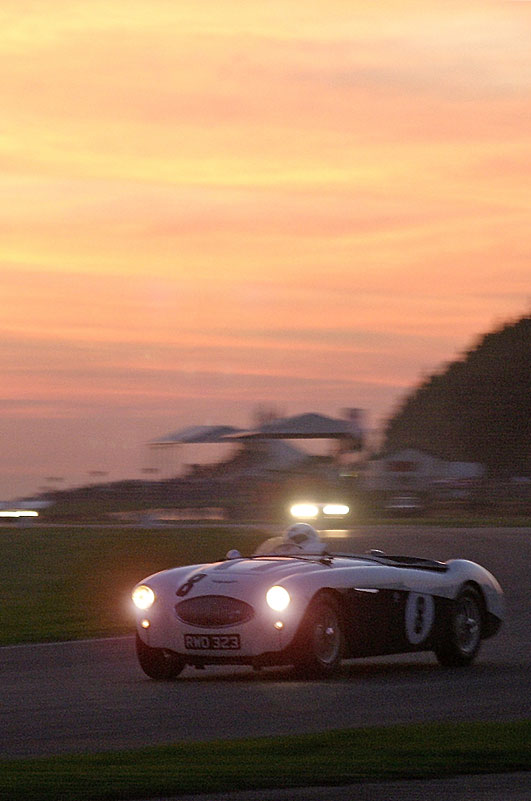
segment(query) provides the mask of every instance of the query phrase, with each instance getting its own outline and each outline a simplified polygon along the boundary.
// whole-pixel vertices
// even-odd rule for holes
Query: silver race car
[[[199,668],[214,664],[249,664],[256,668],[268,665],[294,665],[300,675],[310,677],[329,677],[337,671],[342,659],[433,650],[442,666],[455,666],[471,664],[483,640],[495,634],[501,626],[504,608],[502,588],[486,569],[470,561],[457,559],[444,562],[408,556],[389,556],[378,550],[361,555],[328,552],[313,527],[306,523],[292,524],[284,536],[267,539],[250,558],[231,550],[223,561],[166,570],[147,577],[134,588],[132,595],[137,620],[136,645],[138,660],[145,674],[155,679],[169,679],[178,675],[187,664]]]

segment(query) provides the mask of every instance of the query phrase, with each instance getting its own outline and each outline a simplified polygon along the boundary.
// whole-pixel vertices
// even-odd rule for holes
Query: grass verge
[[[215,561],[223,558],[229,548],[238,548],[248,554],[268,535],[255,529],[229,530],[212,527],[135,529],[124,527],[98,528],[38,526],[30,529],[0,529],[0,644],[77,639],[130,633],[134,627],[130,596],[133,586],[147,575],[169,567]]]
[[[57,801],[72,797],[80,801],[98,801],[264,788],[350,784],[364,781],[440,777],[462,774],[495,773],[529,770],[531,766],[531,720],[513,722],[441,723],[332,731],[322,734],[200,743],[189,743],[131,751],[61,756],[47,758],[0,761],[0,797],[16,801]]]

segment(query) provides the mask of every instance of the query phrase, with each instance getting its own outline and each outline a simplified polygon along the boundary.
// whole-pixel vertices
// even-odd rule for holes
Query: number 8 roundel
[[[412,644],[419,644],[427,638],[432,628],[434,619],[434,604],[433,597],[430,595],[411,592],[408,597],[406,607],[405,616],[406,632],[408,641]]]

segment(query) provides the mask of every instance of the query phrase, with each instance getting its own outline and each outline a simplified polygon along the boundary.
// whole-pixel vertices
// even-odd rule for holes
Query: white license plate
[[[238,634],[226,635],[200,634],[185,633],[184,638],[185,648],[191,650],[211,650],[215,651],[236,650],[240,650],[240,637]]]

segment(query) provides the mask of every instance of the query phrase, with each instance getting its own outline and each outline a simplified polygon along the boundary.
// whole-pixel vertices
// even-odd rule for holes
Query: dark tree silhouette
[[[474,348],[464,354],[463,358],[445,366],[442,371],[428,378],[405,399],[386,427],[384,446],[386,452],[405,447],[412,447],[427,451],[446,459],[479,462],[486,466],[489,475],[499,477],[515,475],[531,475],[531,316],[524,317],[482,337]]]

